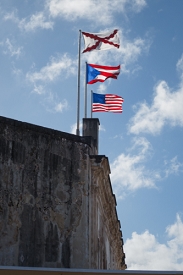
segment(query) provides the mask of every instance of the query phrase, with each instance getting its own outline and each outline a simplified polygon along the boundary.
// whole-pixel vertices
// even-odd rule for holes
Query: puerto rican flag
[[[107,79],[110,78],[117,79],[117,78],[120,73],[120,65],[116,66],[105,66],[93,64],[87,64],[87,70],[86,74],[87,80],[87,84],[93,84],[97,82],[103,82]]]
[[[94,50],[107,50],[113,48],[119,48],[120,44],[119,35],[118,36],[118,31],[116,28],[115,30],[106,32],[104,33],[92,33],[82,32],[83,37],[85,46],[85,48],[83,51],[83,53]]]

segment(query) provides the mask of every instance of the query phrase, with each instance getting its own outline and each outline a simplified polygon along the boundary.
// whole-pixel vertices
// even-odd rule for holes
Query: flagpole
[[[93,98],[93,91],[91,89],[91,119],[92,117],[92,110]]]
[[[80,107],[80,65],[81,53],[80,55],[81,51],[81,30],[79,30],[79,34],[78,49],[78,92],[77,107],[77,124],[76,135],[80,135],[79,127],[79,123]]]
[[[85,75],[86,73],[85,78],[85,118],[87,118],[87,61],[86,63],[86,71]]]

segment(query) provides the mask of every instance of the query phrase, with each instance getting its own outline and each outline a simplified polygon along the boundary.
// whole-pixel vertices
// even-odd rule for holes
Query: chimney
[[[98,118],[83,118],[83,136],[91,136],[94,140],[94,151],[97,156],[98,154],[98,143],[99,127],[100,123]]]

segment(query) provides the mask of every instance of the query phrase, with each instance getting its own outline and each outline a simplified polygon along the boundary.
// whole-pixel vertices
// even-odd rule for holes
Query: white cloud
[[[151,105],[148,105],[146,102],[142,103],[137,104],[139,105],[134,106],[134,110],[137,110],[135,116],[130,120],[129,127],[129,132],[135,134],[146,133],[150,133],[154,135],[159,134],[164,126],[169,123],[172,126],[178,126],[183,127],[183,110],[182,106],[183,98],[183,54],[178,61],[176,65],[177,70],[181,73],[181,80],[180,85],[177,90],[173,91],[169,88],[168,84],[164,81],[160,81],[154,88],[154,96],[153,101]]]
[[[13,67],[12,72],[15,76],[19,77],[24,75],[23,74],[22,70],[17,68],[14,66]]]
[[[100,83],[97,87],[97,93],[99,93],[104,94],[107,89],[107,87],[109,84],[108,85],[105,83]],[[110,80],[109,78],[108,80]],[[109,83],[109,82],[108,81],[108,83]]]
[[[183,53],[180,59],[179,59],[176,65],[177,70],[181,72],[182,74],[183,70]]]
[[[71,125],[70,129],[70,133],[72,134],[76,134],[77,124],[78,123],[73,123],[75,124]],[[80,135],[82,135],[82,129],[83,125],[81,120],[79,123],[79,127]]]
[[[125,38],[126,37],[122,34],[121,33],[120,42],[120,46],[119,50],[121,59],[122,59],[125,66],[136,61],[137,61],[138,57],[144,52],[146,52],[148,51],[150,46],[150,42],[149,39],[136,38],[131,42]]]
[[[111,179],[114,191],[118,199],[122,199],[126,194],[126,192],[134,191],[140,188],[156,188],[155,181],[161,178],[158,172],[152,171],[147,170],[145,166],[146,159],[151,155],[152,151],[151,144],[144,138],[138,138],[133,140],[134,144],[131,149],[131,152],[126,155],[123,153],[116,158],[111,165]],[[138,150],[138,153],[132,154],[132,150]]]
[[[69,109],[69,105],[67,100],[65,99],[64,98],[61,102],[57,94],[51,91],[45,91],[45,97],[42,103],[48,112],[55,113],[63,113],[63,111],[67,111]]]
[[[105,132],[106,131],[105,127],[101,124],[99,126],[99,131],[101,131]]]
[[[23,47],[18,47],[12,44],[15,44],[11,41],[10,40],[8,37],[4,43],[2,41],[1,46],[2,46],[6,49],[2,52],[5,54],[9,54],[12,58],[14,56],[18,58],[21,55]]]
[[[122,30],[119,30],[120,42],[120,48],[118,49],[112,49],[108,51],[101,51],[99,55],[97,51],[93,51],[86,53],[85,54],[85,55],[81,57],[86,60],[86,58],[88,63],[93,63],[93,59],[96,63],[100,64],[113,65],[115,66],[121,64],[121,73],[129,73],[130,71],[129,67],[132,63],[133,65],[133,73],[141,68],[138,67],[134,69],[134,64],[142,54],[147,53],[149,49],[151,44],[151,40],[147,37],[143,39],[141,38],[136,38],[132,41],[128,40],[125,36]]]
[[[129,132],[135,134],[144,133],[159,134],[162,129],[164,125],[169,124],[172,126],[178,126],[183,127],[183,110],[182,106],[183,98],[183,85],[176,91],[172,92],[165,81],[161,81],[155,88],[155,92],[153,101],[150,107],[146,102],[138,104],[138,107],[134,105],[134,108],[138,109],[134,117],[130,120],[129,127]]]
[[[45,5],[45,9],[30,16],[22,19],[19,19],[17,15],[17,10],[12,11],[14,12],[4,14],[3,19],[6,20],[10,20],[17,24],[20,29],[27,31],[33,31],[39,28],[42,29],[53,29],[54,22],[50,20],[50,15],[52,18],[61,17],[69,21],[75,21],[79,19],[83,19],[91,21],[95,23],[95,25],[103,26],[111,24],[115,21],[115,15],[118,13],[126,14],[128,11],[132,11],[136,13],[141,11],[146,5],[146,0],[105,0],[101,1],[95,0],[47,0]]]
[[[26,76],[26,77],[29,81],[34,83],[38,81],[46,82],[44,83],[55,81],[64,71],[64,77],[70,76],[71,75],[76,74],[77,70],[77,62],[69,57],[68,56],[67,54],[62,55],[64,56],[60,56],[56,58],[55,57],[51,57],[51,61],[44,67],[38,72],[28,72]]]
[[[169,238],[174,237],[174,240],[171,240],[168,242],[171,247],[173,247],[173,243],[174,245],[175,243],[179,245],[183,248],[183,224],[179,214],[177,214],[176,219],[176,223],[167,227],[166,230],[167,235],[168,233]],[[182,257],[183,255],[183,249],[182,251]]]
[[[165,172],[165,176],[167,177],[172,174],[178,174],[179,172],[183,172],[183,163],[181,163],[177,160],[177,156],[176,156],[169,161],[170,162],[166,161],[165,160],[165,165],[166,167]]]
[[[68,108],[68,103],[66,99],[64,100],[63,101],[56,104],[54,108],[55,111],[57,112],[61,112],[62,114],[63,110],[67,110]]]
[[[105,5],[101,2],[94,0],[80,0],[78,5],[78,1],[74,0],[48,0],[46,5],[47,9],[42,12],[38,12],[26,18],[20,20],[17,15],[17,11],[8,14],[8,13],[4,16],[4,20],[11,20],[16,23],[21,30],[29,31],[33,31],[39,28],[44,29],[52,29],[54,23],[48,19],[48,9],[52,17],[62,16],[69,20],[84,19],[88,19],[93,20],[101,26],[101,19],[105,27],[107,22],[113,20],[115,17],[116,12],[123,12],[130,8],[131,9],[136,11],[140,11],[147,3],[143,0],[115,0],[111,1],[109,0],[105,0]],[[98,51],[93,51],[82,56],[83,59],[88,61],[88,63],[92,63],[95,59],[95,63],[102,64],[108,64],[115,63],[114,65],[118,64],[122,64],[121,68],[121,72],[126,73],[132,71],[127,67],[138,60],[139,56],[148,51],[150,44],[149,38],[145,38],[143,39],[138,37],[131,41],[126,38],[122,30],[119,30],[121,44],[118,50],[103,51],[98,54]],[[110,29],[102,28],[101,32],[108,30]],[[133,71],[139,70],[139,67],[135,68],[135,70],[133,66]]]
[[[47,19],[44,13],[43,12],[39,12],[35,14],[34,14],[29,18],[25,18],[19,21],[19,28],[24,30],[27,31],[33,31],[39,28],[42,29],[53,29],[53,27],[54,23],[51,21],[47,21]]]
[[[74,21],[78,19],[86,19],[92,21],[96,24],[102,25],[107,25],[113,22],[115,17],[113,13],[120,13],[118,12],[124,13],[128,10],[132,10],[134,12],[140,12],[146,5],[146,0],[105,0],[101,1],[95,0],[78,0],[80,1],[72,0],[47,0],[47,7],[52,17],[63,17],[69,21]]]
[[[34,84],[34,88],[32,92],[33,92],[40,95],[45,93],[45,87],[42,85],[38,85]]]
[[[75,124],[71,125],[70,130],[71,135],[72,134],[76,134],[77,124],[78,123],[73,123]]]
[[[65,111],[69,109],[69,107],[68,103],[66,99],[60,101],[57,95],[48,88],[48,85],[52,82],[56,81],[57,79],[61,79],[77,73],[77,67],[76,69],[77,62],[69,57],[67,54],[63,54],[65,55],[50,58],[50,62],[45,66],[40,69],[40,71],[28,72],[26,75],[26,79],[33,84],[33,88],[32,92],[37,94],[40,95],[44,95],[44,99],[42,103],[49,112],[61,112]],[[31,70],[35,70],[35,65],[33,65]]]
[[[131,0],[133,1],[129,1],[127,2],[131,3],[132,6],[131,6],[134,12],[140,12],[146,5],[146,1],[144,0]]]
[[[6,13],[3,17],[4,20],[7,21],[5,20],[9,20],[13,21],[13,22],[18,24],[19,22],[19,20],[17,16],[17,10],[14,11],[10,12],[12,13]]]
[[[183,163],[179,162],[176,156],[169,160],[164,161],[165,168],[160,171],[147,169],[147,161],[153,157],[153,149],[150,143],[146,138],[141,137],[137,137],[132,140],[133,146],[129,149],[127,154],[123,153],[117,156],[110,166],[111,168],[111,180],[113,188],[115,194],[118,199],[124,199],[124,197],[130,193],[142,188],[158,188],[157,182],[164,180],[171,175],[177,175],[183,172]]]
[[[10,20],[17,24],[20,29],[28,32],[30,31],[34,31],[37,29],[53,29],[54,23],[53,21],[47,20],[47,17],[45,13],[43,12],[37,12],[37,13],[32,15],[29,17],[21,19],[18,18],[17,14],[17,10],[14,11],[10,13],[6,13],[3,18],[5,21]]]
[[[120,135],[116,135],[110,138],[111,139],[119,139],[123,140],[123,134],[118,134]]]
[[[169,238],[165,244],[159,243],[155,236],[147,230],[143,233],[139,234],[133,231],[131,239],[127,239],[124,245],[124,249],[126,256],[126,260],[127,266],[129,270],[172,270],[178,271],[183,270],[183,224],[179,214],[177,215],[175,223],[167,227],[166,230],[167,238]]]

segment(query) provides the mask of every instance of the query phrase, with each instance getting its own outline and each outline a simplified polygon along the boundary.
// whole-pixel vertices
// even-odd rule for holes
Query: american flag
[[[120,96],[112,94],[99,94],[93,93],[93,97],[92,112],[107,112],[122,113],[122,104],[124,101],[124,99]]]

